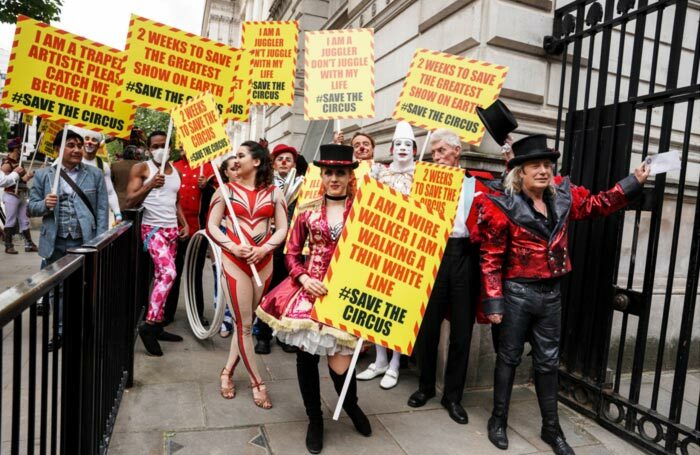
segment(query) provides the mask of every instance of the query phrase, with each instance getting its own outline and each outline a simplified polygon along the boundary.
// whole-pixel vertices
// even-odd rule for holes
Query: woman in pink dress
[[[299,385],[309,422],[306,438],[307,449],[312,453],[319,453],[323,445],[323,424],[320,395],[318,364],[321,355],[327,356],[330,376],[339,395],[346,377],[357,338],[347,333],[314,321],[310,316],[316,298],[326,294],[327,290],[322,281],[329,265],[352,203],[356,183],[353,170],[359,164],[353,161],[353,148],[345,145],[329,144],[321,146],[320,153],[321,159],[313,163],[321,168],[322,184],[320,197],[301,206],[287,245],[286,263],[289,270],[289,277],[263,298],[256,314],[275,330],[275,334],[282,342],[299,347],[297,358],[297,372]],[[370,422],[358,405],[356,382],[353,374],[343,406],[358,432],[366,436],[371,434]],[[311,252],[305,261],[301,253],[307,241]]]

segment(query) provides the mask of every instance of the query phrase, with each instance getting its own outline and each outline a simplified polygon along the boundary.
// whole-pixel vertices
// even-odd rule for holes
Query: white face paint
[[[393,140],[393,161],[400,165],[406,165],[410,164],[413,160],[414,151],[413,150],[413,141],[410,139],[404,139],[398,138]]]

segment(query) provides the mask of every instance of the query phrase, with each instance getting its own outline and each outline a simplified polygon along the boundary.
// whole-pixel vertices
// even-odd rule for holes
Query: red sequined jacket
[[[568,178],[555,177],[554,183],[555,193],[552,204],[556,215],[556,226],[550,235],[535,217],[533,211],[521,195],[491,194],[479,194],[474,203],[478,218],[476,225],[470,232],[471,239],[480,241],[480,261],[482,276],[481,292],[484,314],[498,314],[504,311],[502,288],[503,281],[516,278],[543,279],[560,277],[572,271],[568,253],[568,229],[570,220],[579,220],[594,216],[606,216],[622,208],[641,191],[642,187],[634,175],[630,175],[616,184],[612,189],[593,195],[586,188],[573,185]]]

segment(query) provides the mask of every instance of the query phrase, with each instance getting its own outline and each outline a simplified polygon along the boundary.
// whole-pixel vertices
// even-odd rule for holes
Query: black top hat
[[[543,134],[537,134],[528,136],[517,141],[512,144],[514,156],[507,164],[509,170],[528,161],[543,159],[547,159],[556,162],[560,155],[558,151],[547,148],[547,137]]]
[[[518,123],[510,111],[502,101],[497,100],[486,108],[476,107],[477,113],[480,119],[489,133],[499,145],[504,145],[506,139],[509,133],[513,131],[518,127]]]
[[[353,162],[353,149],[351,146],[336,144],[325,144],[320,146],[320,160],[313,160],[313,164],[320,167],[349,167],[353,169],[357,168],[359,166],[359,162]]]

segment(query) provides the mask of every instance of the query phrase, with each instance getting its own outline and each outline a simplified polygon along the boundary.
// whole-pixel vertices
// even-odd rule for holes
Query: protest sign
[[[54,122],[43,118],[39,128],[40,136],[40,140],[37,146],[37,151],[50,158],[55,159],[58,154],[54,151],[53,142],[56,137],[63,129],[63,125],[57,122]]]
[[[367,175],[369,175],[374,161],[368,160],[364,160],[359,163],[358,167],[354,170],[354,174],[356,179],[358,188],[360,187],[365,180],[364,177]]]
[[[22,119],[23,123],[30,126],[33,125],[34,120],[34,116],[30,114],[23,114]]]
[[[251,104],[256,105],[292,105],[294,100],[294,86],[298,39],[298,21],[269,21],[265,22],[249,21],[242,24],[242,48],[252,52],[251,66],[253,70],[252,79]]]
[[[341,30],[307,31],[305,35],[304,119],[309,120],[319,120],[375,117],[374,98],[374,40],[373,29],[348,29]]]
[[[252,69],[251,65],[252,53],[248,50],[238,49],[234,51],[239,55],[237,65],[234,72],[234,77],[231,85],[227,111],[224,117],[227,120],[231,120],[243,122],[247,122],[249,118],[252,81]]]
[[[307,202],[316,198],[320,197],[321,177],[320,168],[313,164],[309,164],[302,184],[299,190],[296,206],[291,219],[284,248],[285,255],[287,251],[287,245],[297,219],[301,206]],[[308,253],[308,246],[305,246],[304,250]]]
[[[411,354],[422,320],[451,228],[443,221],[438,222],[435,215],[427,210],[423,205],[366,176],[353,204],[324,280],[329,293],[316,301],[312,313],[313,319],[407,355]]]
[[[190,167],[195,168],[231,150],[231,145],[220,118],[214,97],[211,93],[204,93],[174,109],[172,113],[173,122],[178,129],[178,133]]]
[[[116,96],[128,103],[161,111],[169,110],[207,91],[211,92],[215,99],[220,113],[226,119],[225,109],[230,95],[230,87],[239,55],[230,46],[132,14],[127,37],[126,50],[127,58],[124,65],[122,90]]]
[[[20,15],[17,20],[16,30],[7,73],[7,77],[0,106],[44,118],[120,137],[127,137],[131,128],[136,108],[115,99],[121,83],[121,73],[124,56],[123,52],[56,28],[27,17]]]
[[[109,163],[110,161],[110,156],[109,156],[105,142],[102,142],[98,147],[96,151],[96,157],[98,157]]]
[[[465,142],[476,145],[480,144],[484,134],[484,127],[475,111],[477,106],[486,107],[498,98],[509,67],[419,48],[415,53],[394,111],[392,115],[394,119],[407,121],[413,125],[431,131],[440,128],[448,128],[460,136]]]
[[[464,170],[458,167],[453,167],[420,161],[416,163],[413,181],[409,197],[425,205],[428,209],[441,215],[451,228],[454,222],[465,175]]]

